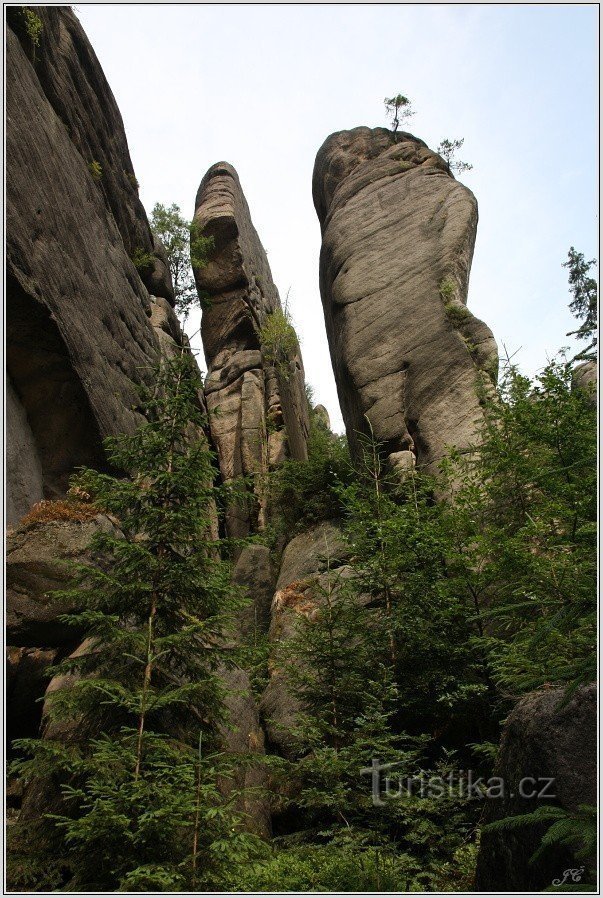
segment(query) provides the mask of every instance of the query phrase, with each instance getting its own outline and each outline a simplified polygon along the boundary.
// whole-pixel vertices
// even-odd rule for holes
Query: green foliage
[[[445,303],[445,311],[447,317],[456,328],[469,318],[471,314],[466,307],[459,303],[453,302]]]
[[[406,727],[416,732],[444,733],[451,728],[464,733],[465,741],[470,737],[487,738],[496,719],[497,701],[493,694],[489,670],[482,653],[472,645],[472,637],[479,636],[471,596],[450,577],[447,565],[450,552],[450,531],[443,506],[432,499],[439,484],[426,474],[411,470],[405,478],[386,474],[379,447],[371,437],[362,439],[362,456],[359,479],[341,493],[346,510],[346,536],[353,555],[358,588],[373,599],[384,612],[389,635],[390,655]]]
[[[401,122],[403,123],[412,117],[415,113],[412,109],[411,101],[404,95],[399,94],[389,98],[385,98],[384,103],[386,111],[386,116],[392,120],[392,130],[395,136]]]
[[[456,285],[453,279],[449,277],[445,277],[441,282],[439,286],[439,290],[442,297],[445,301],[449,301],[455,295]]]
[[[340,517],[342,510],[339,491],[341,484],[349,483],[352,473],[346,439],[332,434],[315,414],[311,412],[311,427],[308,442],[308,459],[305,463],[289,458],[271,474],[269,487],[271,504],[280,514],[283,528],[288,537],[319,522]]]
[[[571,247],[568,253],[568,260],[564,265],[569,271],[569,284],[573,298],[570,304],[570,309],[576,318],[581,322],[578,329],[569,333],[568,336],[574,335],[580,340],[590,341],[589,345],[575,358],[580,359],[596,358],[598,309],[598,293],[596,280],[588,275],[588,271],[596,264],[596,260],[584,261],[584,255]]]
[[[180,208],[176,203],[167,207],[157,202],[153,208],[151,216],[151,227],[162,243],[167,253],[175,296],[177,311],[186,318],[198,298],[192,269],[202,269],[207,265],[209,255],[214,246],[214,238],[202,235],[197,225],[187,220],[182,216]],[[202,303],[208,298],[204,295],[198,297]]]
[[[394,683],[391,656],[391,617],[386,606],[378,604],[379,596],[368,596],[366,571],[358,558],[352,559],[351,566],[332,570],[332,547],[325,543],[326,571],[309,582],[303,609],[300,605],[294,635],[281,645],[276,661],[301,709],[288,735],[292,740],[292,758],[273,764],[274,782],[296,782],[296,789],[288,804],[301,832],[284,840],[280,855],[255,867],[252,882],[269,883],[272,876],[281,875],[283,856],[290,859],[289,872],[295,884],[314,883],[313,888],[334,887],[355,890],[377,886],[435,888],[438,873],[465,841],[473,826],[464,801],[453,791],[437,798],[410,794],[378,804],[372,802],[370,778],[366,776],[374,757],[392,765],[398,776],[411,777],[423,772],[422,756],[429,740],[427,736],[409,737],[395,721],[400,706],[407,710],[407,692]],[[360,531],[371,523],[358,517],[345,490],[346,512]],[[442,775],[451,770],[449,756],[431,770]],[[330,861],[326,866],[323,853],[327,844]],[[304,862],[317,858],[313,870]]]
[[[28,7],[22,7],[21,10],[23,21],[28,38],[29,38],[34,49],[38,47],[40,43],[40,38],[43,31],[43,24],[41,19],[35,11]]]
[[[42,777],[60,784],[62,796],[57,812],[44,818],[71,867],[70,890],[175,890],[217,888],[230,857],[240,857],[254,846],[231,807],[235,793],[226,801],[218,792],[217,781],[233,777],[228,759],[217,751],[216,731],[227,721],[222,670],[235,663],[230,633],[241,599],[230,581],[230,568],[219,559],[220,543],[212,537],[215,495],[213,459],[202,433],[204,419],[198,401],[199,375],[191,357],[184,355],[162,363],[143,404],[147,421],[132,435],[106,440],[105,447],[113,469],[129,472],[125,478],[83,469],[75,485],[120,526],[99,530],[90,545],[95,563],[76,566],[73,587],[56,595],[76,609],[61,619],[87,632],[86,648],[56,665],[53,673],[69,680],[46,699],[47,722],[70,734],[67,739],[24,740],[16,745],[27,757],[14,763],[14,772],[27,780]]]
[[[140,185],[134,173],[130,172],[123,171],[126,177],[134,189],[138,190]]]
[[[437,152],[446,162],[450,172],[454,171],[458,174],[471,170],[473,166],[466,162],[457,159],[455,154],[460,150],[464,143],[464,139],[453,139],[451,140],[446,138],[441,141],[437,148]]]
[[[282,892],[395,892],[422,891],[431,877],[423,871],[421,864],[414,858],[406,854],[398,853],[387,847],[364,847],[352,840],[339,845],[306,845],[288,848],[276,847],[268,859],[252,864],[238,875],[231,888],[247,892],[275,891]]]
[[[96,181],[100,181],[103,176],[103,172],[101,164],[98,161],[94,160],[88,164],[88,168],[92,177]]]
[[[501,832],[528,827],[540,827],[543,823],[547,826],[539,847],[530,858],[530,863],[534,863],[548,852],[561,846],[570,850],[577,861],[594,862],[596,857],[598,837],[597,818],[597,807],[580,805],[574,813],[558,806],[548,805],[540,805],[532,812],[495,821],[483,827],[483,832]]]
[[[143,272],[152,268],[155,263],[155,257],[141,248],[137,248],[132,255],[132,261],[134,265],[139,272]]]
[[[549,363],[534,381],[521,375],[513,364],[506,364],[496,397],[484,397],[485,422],[478,449],[464,454],[454,453],[444,465],[445,485],[441,489],[451,500],[443,506],[449,533],[448,572],[457,589],[469,594],[474,604],[480,644],[497,684],[514,696],[549,683],[574,687],[595,678],[596,560],[596,413],[588,391],[572,388],[572,364],[562,357]]]
[[[290,315],[286,307],[284,309],[278,308],[266,316],[260,331],[260,341],[264,358],[270,365],[274,366],[281,376],[285,379],[289,378],[291,360],[299,350],[299,345],[296,333],[291,321]]]

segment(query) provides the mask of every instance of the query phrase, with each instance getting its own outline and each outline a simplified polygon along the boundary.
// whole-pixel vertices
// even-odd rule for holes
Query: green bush
[[[449,319],[454,326],[458,326],[468,319],[472,313],[464,306],[458,303],[452,302],[447,302],[444,307],[447,318]]]
[[[342,507],[338,489],[341,485],[349,483],[352,473],[346,439],[333,434],[312,414],[310,435],[308,442],[308,460],[304,462],[288,459],[271,475],[270,490],[271,502],[280,511],[287,533],[292,534],[320,522],[340,516]]]
[[[442,297],[446,300],[450,300],[454,295],[456,287],[455,282],[449,277],[442,280],[439,286],[439,290]]]
[[[297,336],[290,319],[287,309],[278,308],[268,315],[260,331],[260,341],[265,359],[278,370],[280,374],[287,378],[289,373],[289,364],[292,357],[297,351],[299,346]]]
[[[28,7],[22,7],[22,14],[26,32],[34,48],[39,46],[41,34],[43,30],[43,23],[38,14]]]
[[[243,871],[237,870],[233,888],[247,892],[276,891],[299,892],[402,892],[424,890],[428,875],[421,876],[421,868],[416,859],[402,853],[396,854],[374,848],[363,849],[355,844],[339,846],[330,845],[324,846],[304,846],[277,850],[265,860],[250,865]]]
[[[141,248],[137,248],[131,258],[134,265],[139,272],[147,270],[153,267],[155,259],[153,255],[145,251]]]
[[[139,183],[134,173],[130,172],[123,171],[126,177],[134,189],[138,190],[139,186]]]

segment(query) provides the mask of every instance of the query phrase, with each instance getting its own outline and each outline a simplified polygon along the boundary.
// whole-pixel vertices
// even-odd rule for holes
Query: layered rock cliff
[[[62,494],[75,466],[103,464],[102,438],[131,430],[140,419],[135,409],[138,402],[137,385],[145,380],[160,351],[160,342],[180,340],[178,324],[169,304],[173,295],[167,266],[158,258],[144,285],[132,259],[137,250],[152,253],[153,240],[143,207],[139,201],[121,117],[94,52],[71,9],[60,7],[38,7],[43,27],[38,51],[33,55],[19,18],[20,8],[15,6],[9,13],[7,33],[7,325],[6,344],[9,399],[8,522],[16,522],[37,500]]]
[[[481,416],[478,395],[479,379],[495,375],[498,354],[490,329],[466,309],[467,288],[477,225],[477,203],[472,193],[453,178],[444,160],[413,135],[361,127],[331,135],[318,152],[313,175],[313,198],[321,226],[320,286],[328,338],[341,407],[351,448],[357,451],[357,435],[368,431],[367,419],[378,441],[382,443],[394,466],[414,461],[433,467],[451,444],[461,448],[470,444]]]
[[[42,28],[36,48],[27,33],[21,7],[12,7],[7,13],[7,238],[6,242],[7,494],[7,523],[13,526],[7,545],[7,638],[13,686],[8,694],[9,738],[35,734],[40,721],[40,702],[49,679],[46,669],[54,658],[74,650],[84,634],[70,631],[58,617],[64,609],[52,602],[52,591],[67,586],[69,571],[64,562],[82,560],[91,537],[102,520],[45,520],[19,527],[19,522],[40,500],[63,497],[71,474],[82,464],[103,469],[107,464],[102,445],[104,437],[131,432],[141,422],[139,386],[149,381],[158,358],[178,351],[187,343],[172,307],[173,293],[165,252],[154,240],[138,194],[121,116],[99,63],[74,13],[67,7],[36,7]],[[133,262],[137,251],[155,260],[140,272]]]
[[[202,180],[196,197],[194,223],[204,236],[213,238],[214,243],[208,266],[194,270],[200,297],[208,297],[202,319],[202,336],[208,370],[205,387],[211,432],[217,451],[222,476],[227,481],[240,477],[252,477],[254,498],[244,507],[240,502],[229,510],[228,525],[231,535],[240,536],[262,529],[266,521],[266,504],[262,489],[262,478],[287,456],[302,460],[306,459],[309,424],[303,365],[299,345],[289,349],[278,365],[268,362],[262,340],[262,331],[270,315],[282,313],[278,291],[273,281],[266,254],[251,220],[250,212],[235,169],[227,163],[220,162],[210,168]]]

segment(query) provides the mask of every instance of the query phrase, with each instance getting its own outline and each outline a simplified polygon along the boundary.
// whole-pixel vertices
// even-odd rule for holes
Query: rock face
[[[42,714],[40,701],[50,680],[47,669],[60,655],[68,654],[81,642],[82,633],[66,626],[58,617],[72,609],[68,603],[58,601],[53,594],[56,590],[69,588],[71,574],[68,562],[90,562],[88,544],[99,528],[111,531],[114,527],[106,517],[100,515],[90,520],[54,521],[24,525],[8,532],[6,562],[6,628],[8,685],[6,698],[8,748],[13,739],[36,736]]]
[[[138,193],[120,113],[95,55],[74,14],[66,7],[35,7],[43,26],[38,47],[31,45],[20,6],[7,12],[7,350],[8,522],[11,526],[7,542],[8,740],[41,734],[67,741],[75,731],[72,724],[51,727],[43,718],[42,697],[65,682],[50,678],[50,665],[68,656],[86,651],[90,641],[58,619],[71,608],[52,594],[70,584],[69,561],[91,561],[87,547],[98,528],[113,528],[109,519],[51,520],[52,505],[38,518],[19,523],[36,502],[63,496],[76,466],[106,467],[102,438],[132,431],[141,421],[138,387],[151,379],[153,365],[188,345],[173,308],[174,297],[165,250],[152,234]],[[277,461],[286,451],[304,458],[307,423],[303,373],[299,352],[288,358],[282,384],[275,372],[264,371],[256,332],[253,365],[234,353],[236,342],[228,323],[218,326],[216,354],[231,354],[243,373],[239,395],[242,426],[233,448],[239,459],[232,467],[247,473],[265,473],[268,455]],[[222,732],[225,750],[245,757],[236,767],[236,786],[262,786],[263,768],[247,759],[264,753],[264,736],[247,673],[239,669],[223,671],[229,694],[230,725]],[[256,327],[280,304],[265,257],[241,193],[237,201],[235,226],[241,228],[244,271],[251,280],[243,294],[254,307]],[[267,547],[250,545],[242,553],[233,579],[248,589],[255,603],[240,630],[247,637],[256,625],[265,633],[274,581]],[[14,798],[23,820],[58,806],[59,798],[49,781],[39,781]],[[256,791],[239,802],[258,834],[270,834],[269,807]],[[266,435],[266,411],[272,415],[276,445]],[[137,269],[132,260],[137,256],[147,263]],[[263,279],[265,290],[253,287]]]
[[[279,645],[294,635],[299,614],[311,615],[321,602],[321,588],[326,588],[328,577],[334,587],[338,578],[345,577],[350,568],[345,563],[349,555],[349,551],[343,540],[340,529],[335,523],[325,522],[292,539],[285,548],[271,608],[271,620],[269,632],[269,641],[271,645],[271,659],[269,663],[269,682],[261,701],[261,712],[268,740],[278,752],[287,755],[291,747],[290,730],[295,725],[299,707],[297,701],[288,691],[286,674],[281,668],[277,657]]]
[[[532,693],[523,698],[509,717],[503,731],[499,754],[494,773],[505,781],[505,798],[488,799],[483,822],[487,823],[507,817],[531,812],[540,804],[556,804],[573,813],[582,805],[595,805],[597,793],[597,727],[596,684],[579,688],[566,705],[562,704],[564,693],[560,688]],[[481,892],[515,891],[520,892],[541,891],[551,886],[554,879],[562,880],[566,869],[581,866],[585,861],[577,861],[568,850],[556,845],[536,863],[530,864],[529,859],[539,846],[545,828],[530,827],[482,834],[477,868],[476,887]],[[529,782],[523,786],[524,793],[545,787],[545,778],[555,778],[547,792],[555,798],[521,798],[519,791],[520,780],[528,777],[536,781],[536,786]]]
[[[262,489],[262,475],[287,455],[302,460],[307,457],[306,445],[309,423],[303,366],[299,347],[291,350],[278,366],[267,363],[260,333],[269,316],[281,310],[278,292],[274,284],[266,255],[252,222],[236,171],[229,164],[221,162],[211,167],[203,179],[196,197],[194,222],[204,236],[213,237],[214,245],[209,264],[194,272],[199,294],[210,298],[202,318],[202,336],[208,370],[205,388],[212,437],[217,449],[221,473],[225,480],[251,475],[255,481],[254,496],[245,508],[238,504],[228,514],[228,530],[237,537],[263,528],[266,510]]]
[[[150,294],[165,297],[173,304],[174,296],[165,252],[151,232],[144,208],[138,196],[138,183],[133,169],[122,119],[114,97],[94,51],[76,16],[68,6],[62,7],[36,7],[36,13],[43,24],[39,47],[34,49],[24,27],[22,14],[17,6],[8,11],[8,22],[30,61],[40,87],[61,125],[64,132],[89,170],[96,163],[94,180],[106,207],[118,229],[129,258],[137,251],[153,256],[153,262],[141,270],[141,277]]]
[[[466,446],[472,439],[481,416],[477,393],[478,379],[483,371],[487,380],[496,374],[497,348],[489,328],[466,309],[467,286],[477,227],[477,203],[472,193],[452,177],[445,162],[422,141],[409,134],[361,127],[331,135],[318,152],[313,175],[313,196],[322,231],[320,286],[330,350],[342,411],[352,451],[358,452],[357,432],[368,433],[367,418],[387,454],[412,451],[420,464],[433,467],[445,452],[447,445]]]
[[[18,646],[34,647],[39,646],[63,647],[77,644],[80,635],[65,626],[59,619],[59,615],[71,610],[68,606],[58,603],[53,597],[53,591],[68,588],[72,575],[66,562],[88,561],[87,548],[94,534],[101,528],[110,532],[114,529],[108,518],[100,515],[89,521],[53,521],[21,527],[10,533],[7,538],[6,572],[7,600],[6,632],[8,644]]]
[[[8,11],[7,46],[7,367],[10,380],[8,414],[9,450],[8,523],[14,523],[42,496],[50,498],[64,493],[70,473],[80,464],[103,467],[102,438],[132,430],[139,421],[137,384],[149,378],[149,370],[168,340],[180,340],[179,334],[165,335],[165,322],[152,326],[157,304],[163,303],[164,318],[169,315],[173,293],[164,257],[154,242],[137,193],[121,117],[96,57],[74,14],[66,7],[35,7],[43,25],[39,46],[33,49],[24,28],[20,6]],[[157,255],[145,281],[155,294],[151,297],[131,259],[136,251]]]
[[[592,404],[596,407],[597,399],[598,371],[597,361],[593,360],[587,360],[576,366],[573,372],[572,381],[572,388],[586,391],[590,393]]]

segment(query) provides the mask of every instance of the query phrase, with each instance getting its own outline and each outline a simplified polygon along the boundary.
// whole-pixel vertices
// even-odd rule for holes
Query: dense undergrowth
[[[258,691],[270,674],[265,639],[239,646],[233,634],[242,596],[229,583],[228,546],[213,536],[211,517],[216,501],[211,454],[204,440],[190,441],[190,422],[204,425],[196,398],[197,385],[183,357],[166,365],[147,404],[148,423],[135,435],[108,445],[114,466],[131,472],[127,479],[85,470],[77,477],[78,503],[83,495],[120,524],[120,531],[98,534],[92,550],[109,565],[79,567],[67,595],[75,609],[64,621],[88,629],[87,651],[58,664],[54,673],[70,679],[46,704],[47,739],[21,741],[13,772],[53,798],[51,814],[29,808],[25,820],[10,827],[9,881],[14,889],[310,891],[462,891],[471,888],[483,802],[460,787],[464,770],[488,777],[504,717],[524,692],[554,685],[570,691],[594,678],[596,622],[596,413],[591,390],[573,383],[573,363],[560,356],[532,381],[507,363],[496,393],[482,396],[485,420],[475,448],[447,455],[437,476],[415,469],[400,478],[387,471],[375,440],[364,437],[360,457],[350,460],[345,443],[313,416],[307,463],[288,461],[271,477],[270,500],[280,542],[325,520],[336,521],[347,547],[346,566],[333,564],[326,544],[323,571],[312,580],[312,600],[299,615],[293,636],[277,647],[269,665],[281,667],[301,710],[290,733],[288,756],[268,755],[266,788],[275,810],[275,837],[269,842],[248,832],[233,767],[252,761],[228,756],[219,740],[228,688],[223,672],[240,663],[252,671]],[[375,759],[389,767],[375,778]],[[46,507],[36,512],[36,522],[48,519]]]

